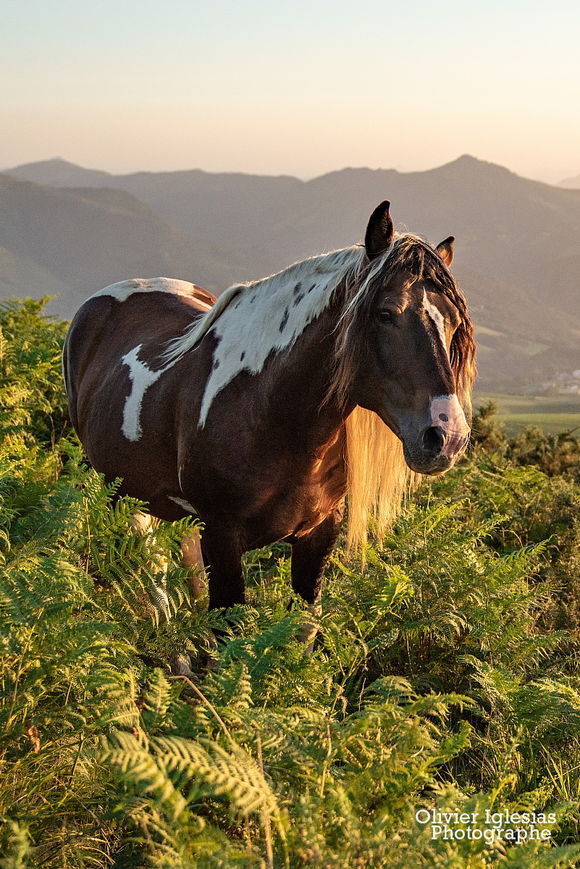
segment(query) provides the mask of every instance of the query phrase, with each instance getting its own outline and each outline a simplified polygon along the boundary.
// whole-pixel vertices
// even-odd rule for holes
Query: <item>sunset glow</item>
[[[580,64],[577,46],[580,13],[576,2],[557,0],[547,8],[537,0],[527,2],[467,4],[451,0],[434,3],[422,0],[408,6],[367,0],[357,4],[298,1],[286,8],[255,0],[242,4],[175,1],[168,3],[102,0],[96,7],[64,0],[32,0],[24,5],[9,1],[3,31],[0,167],[57,156],[110,171],[155,170],[199,167],[207,170],[294,174],[306,178],[351,164],[414,170],[440,165],[465,152],[506,166],[521,174],[553,182],[580,171]]]

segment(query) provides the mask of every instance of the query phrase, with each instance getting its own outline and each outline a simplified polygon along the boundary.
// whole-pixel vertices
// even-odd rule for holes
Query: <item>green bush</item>
[[[21,867],[264,867],[526,867],[575,866],[580,856],[580,680],[578,676],[578,490],[571,477],[516,460],[496,442],[420,493],[389,534],[367,548],[365,569],[337,548],[328,572],[318,644],[310,656],[294,638],[303,616],[300,606],[289,611],[288,550],[279,544],[246,557],[249,606],[235,608],[229,622],[191,603],[186,573],[179,564],[179,540],[193,521],[160,525],[147,537],[135,534],[130,520],[139,502],[114,498],[115,489],[83,465],[82,450],[66,424],[57,358],[64,327],[42,318],[35,302],[3,311],[0,395],[5,397],[0,452],[0,819],[0,867]],[[465,812],[554,812],[550,841],[515,842],[431,838],[431,827],[415,820],[417,809]],[[207,646],[213,626],[229,633],[210,671],[197,664],[197,681],[169,676],[169,663],[177,650],[194,655]],[[162,559],[168,563],[166,592],[159,572]]]

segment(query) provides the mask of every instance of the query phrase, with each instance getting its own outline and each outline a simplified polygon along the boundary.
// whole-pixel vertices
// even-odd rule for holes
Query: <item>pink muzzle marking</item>
[[[430,425],[439,427],[445,432],[446,440],[441,453],[447,456],[452,456],[459,452],[465,445],[470,429],[467,423],[464,413],[456,394],[432,397],[429,405]]]

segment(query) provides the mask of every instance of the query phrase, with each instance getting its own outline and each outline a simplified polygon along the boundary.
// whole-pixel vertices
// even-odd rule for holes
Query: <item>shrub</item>
[[[64,400],[56,369],[62,326],[42,319],[35,302],[6,311],[0,393],[6,397],[0,453],[0,730],[0,867],[255,867],[264,866],[376,867],[572,867],[579,858],[580,714],[577,626],[577,488],[568,475],[547,474],[536,464],[520,464],[494,442],[430,487],[422,488],[389,535],[368,547],[365,570],[337,549],[329,569],[317,648],[309,656],[295,639],[303,610],[289,608],[288,549],[280,543],[246,557],[249,606],[233,609],[228,621],[191,603],[186,573],[179,564],[179,540],[193,522],[162,524],[146,537],[133,532],[131,516],[140,503],[120,497],[83,463],[82,451],[64,420]],[[551,841],[516,842],[431,838],[431,828],[414,817],[419,810],[555,812]],[[205,646],[215,626],[228,633],[211,670],[197,666],[197,681],[170,676],[168,664],[177,650],[193,654]],[[168,562],[166,587],[159,567]]]

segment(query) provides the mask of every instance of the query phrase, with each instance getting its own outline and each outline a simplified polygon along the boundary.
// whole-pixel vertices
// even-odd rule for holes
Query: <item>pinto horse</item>
[[[322,573],[337,537],[346,496],[349,500],[349,542],[364,541],[369,516],[374,516],[379,531],[385,528],[413,475],[446,472],[465,448],[469,437],[470,393],[475,373],[473,332],[464,297],[449,269],[453,255],[453,236],[434,247],[413,234],[395,234],[386,200],[370,216],[364,244],[309,258],[267,278],[231,287],[218,298],[191,283],[163,278],[124,281],[102,289],[84,303],[73,320],[65,344],[63,361],[71,419],[94,468],[110,479],[123,478],[120,492],[147,502],[151,515],[170,522],[193,514],[203,522],[201,547],[209,578],[209,608],[244,604],[242,553],[282,539],[292,545],[291,573],[293,590],[311,605],[320,600]]]

